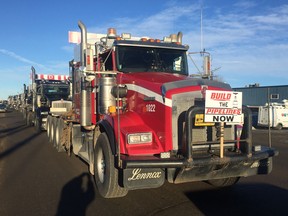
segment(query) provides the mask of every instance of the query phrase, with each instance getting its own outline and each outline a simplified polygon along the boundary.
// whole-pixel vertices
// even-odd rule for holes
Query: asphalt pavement
[[[28,215],[32,216],[49,215],[98,215],[140,215],[155,215],[159,216],[174,215],[287,215],[288,179],[287,171],[288,163],[288,130],[272,131],[272,145],[281,152],[273,161],[274,165],[272,173],[268,175],[254,176],[241,179],[234,187],[225,189],[217,189],[203,182],[186,183],[177,185],[166,183],[161,188],[129,191],[128,195],[122,198],[112,199],[105,199],[100,196],[96,188],[92,177],[88,172],[88,167],[84,162],[74,155],[70,157],[65,153],[58,153],[48,141],[45,132],[39,133],[32,127],[27,127],[21,113],[17,111],[6,113],[0,113],[0,216]],[[267,144],[267,130],[257,128],[253,133],[253,141],[259,144]]]

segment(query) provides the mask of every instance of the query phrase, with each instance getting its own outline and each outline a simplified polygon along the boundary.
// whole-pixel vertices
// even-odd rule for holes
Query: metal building
[[[270,86],[259,86],[259,84],[254,84],[247,87],[235,88],[232,89],[236,91],[242,92],[242,103],[250,108],[252,112],[252,125],[256,127],[257,126],[258,118],[258,114],[259,106],[263,106],[267,103],[282,103],[284,99],[288,99],[288,85]]]
[[[238,91],[242,92],[243,96],[243,105],[245,105],[249,107],[257,107],[262,106],[269,102],[272,103],[282,103],[283,99],[288,99],[288,85],[270,86],[259,86],[259,84],[255,84],[251,85],[247,86],[249,87],[233,88],[234,91]]]

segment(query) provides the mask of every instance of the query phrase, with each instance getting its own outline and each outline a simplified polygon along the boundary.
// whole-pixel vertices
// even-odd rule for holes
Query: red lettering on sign
[[[231,99],[231,95],[233,94],[229,93],[217,93],[213,92],[211,95],[211,99],[219,101],[227,101]]]
[[[233,109],[221,108],[209,108],[206,110],[206,114],[221,115],[241,115],[241,110],[237,109]]]

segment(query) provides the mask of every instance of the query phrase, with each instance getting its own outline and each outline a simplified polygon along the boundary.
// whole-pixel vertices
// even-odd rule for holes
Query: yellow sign
[[[204,122],[204,114],[196,114],[195,117],[195,126],[212,126],[216,123],[210,122]]]

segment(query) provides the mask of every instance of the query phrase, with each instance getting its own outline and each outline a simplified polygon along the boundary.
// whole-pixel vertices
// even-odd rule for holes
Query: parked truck
[[[26,85],[24,85],[24,101],[23,110],[24,116],[26,120],[27,125],[31,126],[34,125],[37,130],[46,130],[46,123],[48,115],[58,115],[62,113],[66,113],[67,111],[71,110],[72,103],[70,100],[70,82],[67,75],[36,74],[35,68],[32,65],[31,70],[31,77],[32,81],[31,85],[26,88]]]
[[[72,152],[88,163],[90,172],[94,177],[97,188],[103,197],[108,198],[125,196],[129,190],[160,187],[166,180],[171,183],[178,183],[198,181],[206,181],[211,184],[220,187],[233,185],[242,177],[260,174],[268,174],[272,169],[272,157],[277,154],[277,150],[264,146],[254,146],[252,142],[251,123],[251,113],[248,108],[240,106],[238,101],[233,99],[235,95],[228,84],[216,81],[205,75],[203,79],[189,77],[187,60],[188,46],[182,44],[182,32],[165,37],[161,40],[144,37],[133,37],[127,33],[118,35],[113,27],[109,29],[107,34],[96,34],[88,33],[84,24],[78,21],[80,32],[69,32],[69,42],[76,43],[75,48],[74,59],[69,62],[72,85],[72,110],[62,115],[56,116],[49,116],[47,122],[47,134],[51,142],[61,151]],[[223,108],[213,108],[205,109],[206,100],[220,101]],[[206,114],[212,115],[212,120],[205,122]],[[236,115],[241,117],[233,124],[233,120]]]
[[[259,107],[258,116],[258,126],[261,127],[271,127],[275,129],[280,130],[283,128],[287,128],[288,126],[288,101],[283,99],[283,103],[276,103],[266,104],[265,106],[261,106]]]

